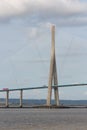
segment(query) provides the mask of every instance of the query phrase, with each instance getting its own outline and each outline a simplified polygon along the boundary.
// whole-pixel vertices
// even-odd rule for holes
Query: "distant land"
[[[83,106],[87,106],[87,100],[60,100],[60,104],[63,105],[77,105],[75,106],[79,105]],[[27,106],[36,105],[42,105],[46,104],[46,100],[44,99],[23,99],[23,105],[29,105]],[[16,104],[16,105],[20,103],[20,100],[18,99],[9,99],[9,104]],[[5,99],[4,98],[0,98],[0,104],[5,104]],[[52,100],[52,104],[55,104],[54,100]]]

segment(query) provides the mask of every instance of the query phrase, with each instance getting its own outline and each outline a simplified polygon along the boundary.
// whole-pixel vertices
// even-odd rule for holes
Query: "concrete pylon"
[[[23,104],[22,103],[23,94],[23,90],[21,88],[20,93],[20,105],[21,109]]]
[[[9,90],[7,90],[6,93],[6,107],[9,107]]]
[[[52,34],[52,40],[51,49],[51,53],[50,68],[49,76],[48,89],[47,102],[47,106],[50,106],[51,104],[52,90],[52,88],[54,89],[54,93],[55,105],[58,106],[59,106],[59,98],[58,89],[57,85],[58,87],[57,73],[56,61],[55,50],[55,27],[53,24],[51,28]],[[51,86],[55,86],[53,87]]]

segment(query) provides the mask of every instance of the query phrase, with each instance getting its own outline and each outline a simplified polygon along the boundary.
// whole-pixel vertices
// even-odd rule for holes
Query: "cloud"
[[[82,26],[85,25],[83,26],[87,25],[87,17],[86,16],[84,17],[79,16],[77,17],[73,16],[75,17],[62,18],[59,19],[59,18],[53,20],[53,24],[54,23],[60,26]]]
[[[81,24],[82,22],[84,23],[84,19],[83,16],[87,17],[86,14],[87,16],[87,4],[86,2],[82,2],[79,0],[4,0],[0,0],[0,20],[3,21],[11,19],[17,17],[25,16],[25,15],[29,17],[31,22],[31,19],[37,19],[39,21],[46,21],[50,22],[50,21],[54,22],[55,19],[58,19],[59,22],[62,23],[64,22],[61,22],[65,20],[66,23],[68,20],[71,24],[71,20],[70,17],[75,17],[72,19],[77,18],[77,16],[81,17],[83,20],[83,21],[81,20]]]
[[[38,13],[38,15],[44,14],[43,15],[45,16],[55,14],[61,16],[67,15],[78,14],[85,13],[86,10],[87,12],[87,4],[83,3],[79,2],[81,1],[75,0],[53,0],[55,1],[51,0],[2,0],[4,1],[0,0],[0,17],[4,17],[20,15],[26,13],[30,14],[31,16],[34,13]]]
[[[35,39],[39,34],[39,32],[37,28],[35,27],[31,28],[28,30],[28,35],[30,39],[34,39],[33,38]]]
[[[46,32],[44,32],[44,27],[46,30],[47,28],[51,28],[52,25],[52,23],[49,22],[46,22],[44,23],[42,22],[42,23],[38,23],[37,26],[33,26],[33,27],[25,28],[25,30],[29,39],[33,39],[36,40],[36,39],[40,39],[43,36],[43,33],[45,36]],[[45,33],[45,34],[44,33]]]

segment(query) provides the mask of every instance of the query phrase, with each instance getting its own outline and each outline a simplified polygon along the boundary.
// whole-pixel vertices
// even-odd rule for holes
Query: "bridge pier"
[[[6,107],[9,107],[9,90],[7,90],[6,93]]]
[[[22,102],[23,94],[23,90],[21,88],[20,93],[20,107],[22,107],[23,106]]]

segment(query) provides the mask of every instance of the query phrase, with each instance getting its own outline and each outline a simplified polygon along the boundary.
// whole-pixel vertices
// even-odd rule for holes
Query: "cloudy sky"
[[[87,59],[86,61],[87,53],[87,0],[4,0],[0,0],[0,89],[7,88],[13,88],[30,87],[47,85],[48,83],[49,70],[50,56],[51,38],[51,34],[50,29],[52,24],[55,24],[56,28],[56,56],[57,64],[58,78],[59,84],[83,83],[87,83]],[[61,99],[87,99],[87,87],[77,87],[75,88],[60,88],[59,91]],[[47,95],[47,90],[40,91],[40,90],[29,92],[24,94],[25,97],[36,98],[45,98]],[[12,95],[15,96],[15,94]]]

